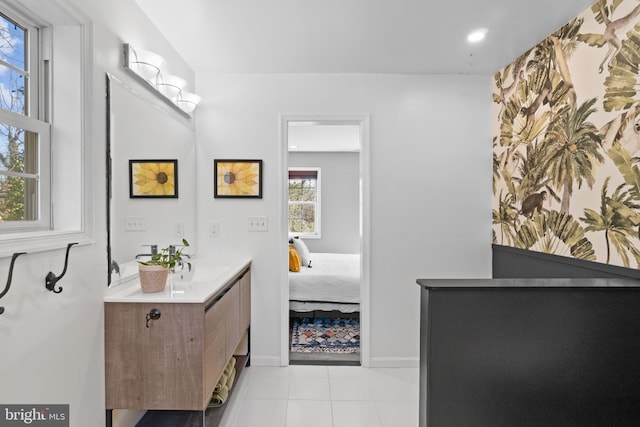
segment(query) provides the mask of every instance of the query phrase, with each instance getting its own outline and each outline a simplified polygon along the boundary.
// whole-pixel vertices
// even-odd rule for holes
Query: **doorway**
[[[369,367],[370,332],[369,301],[369,156],[369,116],[287,116],[281,118],[284,192],[283,209],[284,226],[287,240],[300,254],[301,271],[285,273],[283,282],[282,343],[282,365],[295,364],[358,364]],[[318,329],[321,335],[311,335]]]

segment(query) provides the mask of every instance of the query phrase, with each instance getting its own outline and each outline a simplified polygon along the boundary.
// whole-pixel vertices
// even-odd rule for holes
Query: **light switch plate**
[[[175,223],[174,221],[174,233],[175,237],[179,237],[180,238],[184,237],[184,222],[180,221],[176,221]]]
[[[219,223],[217,222],[209,222],[208,225],[209,237],[212,238],[218,237],[219,233]]]
[[[248,232],[264,232],[268,231],[268,217],[264,216],[258,217],[248,217]]]
[[[125,231],[144,231],[144,218],[142,217],[138,217],[128,216],[130,217],[125,217]]]

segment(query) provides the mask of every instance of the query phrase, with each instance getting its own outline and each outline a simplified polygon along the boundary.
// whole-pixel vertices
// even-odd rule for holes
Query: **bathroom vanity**
[[[162,293],[142,293],[137,279],[109,290],[105,297],[105,359],[106,405],[107,411],[115,409],[202,411],[206,410],[214,389],[229,359],[238,354],[238,373],[248,361],[251,300],[251,265],[249,259],[239,259],[224,266],[217,266],[205,260],[194,261],[194,273],[176,274]]]

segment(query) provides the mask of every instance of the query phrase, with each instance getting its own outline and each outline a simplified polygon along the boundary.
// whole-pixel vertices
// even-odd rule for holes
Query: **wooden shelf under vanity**
[[[152,410],[146,412],[142,419],[136,424],[136,427],[202,427],[202,411],[172,411]],[[236,389],[237,383],[242,371],[249,363],[249,355],[236,355],[237,362],[236,365],[236,378],[226,401],[222,406],[214,408],[207,408],[204,414],[204,427],[218,427],[225,411],[228,403]]]

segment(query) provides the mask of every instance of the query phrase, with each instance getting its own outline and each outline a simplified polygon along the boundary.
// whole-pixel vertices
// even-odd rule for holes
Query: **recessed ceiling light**
[[[480,28],[472,32],[467,36],[467,40],[471,43],[475,43],[479,42],[484,39],[487,33],[488,33],[488,29],[486,28]]]

